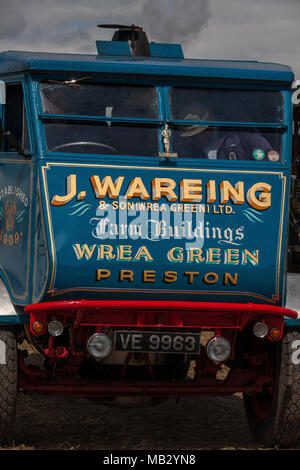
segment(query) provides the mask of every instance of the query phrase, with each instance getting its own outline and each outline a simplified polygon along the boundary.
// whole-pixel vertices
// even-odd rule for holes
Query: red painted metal
[[[68,357],[68,353],[67,349],[63,346],[59,346],[57,349],[56,347],[55,354],[58,359],[64,359]]]
[[[171,310],[175,311],[220,312],[258,314],[269,314],[282,316],[286,316],[290,318],[296,319],[298,315],[296,311],[277,306],[250,303],[246,304],[238,303],[195,302],[187,301],[143,301],[107,300],[87,301],[83,299],[74,301],[61,301],[32,304],[25,307],[25,312],[29,313],[40,312],[59,311],[63,310],[84,311],[99,309],[116,310],[144,310],[149,311],[158,310],[162,311]]]
[[[25,311],[30,314],[30,328],[33,335],[32,324],[38,320],[47,323],[47,316],[52,315],[52,319],[58,315],[63,322],[63,318],[73,318],[74,330],[80,326],[113,327],[152,328],[199,328],[214,329],[221,328],[243,330],[249,321],[259,317],[259,321],[265,321],[269,327],[277,327],[282,329],[282,316],[297,318],[297,312],[281,307],[257,304],[246,304],[168,301],[89,301],[81,300],[79,301],[68,301],[48,302],[26,306]]]
[[[45,383],[45,381],[28,382],[24,376],[19,378],[19,391],[35,392],[43,394],[71,396],[95,396],[99,397],[130,396],[178,396],[183,395],[206,396],[210,395],[219,396],[236,393],[236,392],[257,393],[261,392],[266,384],[272,384],[273,378],[268,376],[262,376],[255,370],[249,370],[235,369],[228,380],[223,381],[217,380],[200,380],[175,382],[151,381],[132,382],[118,381],[113,382],[109,381],[98,383],[83,381],[75,381],[53,382]]]
[[[122,327],[144,328],[209,329],[228,338],[232,345],[232,359],[234,359],[234,347],[237,335],[249,322],[264,321],[268,324],[268,328],[277,327],[282,329],[283,317],[297,318],[297,312],[277,306],[254,304],[176,301],[137,301],[101,300],[95,301],[77,300],[40,303],[26,306],[25,311],[30,314],[30,325],[37,320],[47,322],[58,317],[65,324],[73,324],[69,344],[64,347],[55,347],[53,337],[50,337],[44,353],[50,362],[48,372],[51,376],[52,371],[51,367],[58,358],[60,365],[56,370],[56,374],[48,381],[44,374],[33,373],[21,360],[21,373],[19,377],[19,390],[57,395],[94,396],[133,396],[144,395],[148,396],[211,395],[220,396],[238,392],[253,393],[261,393],[264,385],[272,385],[273,378],[263,373],[263,369],[258,357],[247,369],[232,369],[225,380],[216,380],[217,366],[209,361],[205,353],[196,358],[195,380],[172,382],[156,380],[150,361],[147,362],[149,381],[133,381],[126,378],[130,352],[125,360],[118,380],[113,381],[107,380],[95,381],[77,380],[77,371],[86,352],[76,346],[85,344],[90,331],[99,331],[108,326],[113,328]]]

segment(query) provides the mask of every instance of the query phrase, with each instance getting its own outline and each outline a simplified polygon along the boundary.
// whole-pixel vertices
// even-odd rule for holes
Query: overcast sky
[[[64,52],[96,53],[95,39],[110,39],[113,31],[96,28],[98,23],[110,23],[135,24],[144,27],[150,40],[161,42],[181,42],[186,57],[198,58],[258,60],[276,62],[289,65],[294,69],[296,79],[300,79],[300,0],[0,0],[0,50],[20,50]]]

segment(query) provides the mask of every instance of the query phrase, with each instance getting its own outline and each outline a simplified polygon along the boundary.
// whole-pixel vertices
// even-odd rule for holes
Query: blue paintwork
[[[1,316],[0,319],[0,324],[3,325],[20,325],[29,323],[29,316],[27,315],[8,315],[6,316]]]
[[[23,244],[18,246],[14,256],[9,256],[13,251],[0,246],[2,276],[13,302],[21,306],[34,302],[79,298],[112,298],[233,301],[240,302],[255,302],[273,305],[285,305],[284,279],[291,161],[291,99],[290,90],[294,75],[288,66],[252,61],[221,61],[175,58],[110,56],[19,52],[10,51],[0,54],[0,78],[12,81],[18,78],[23,80],[31,146],[33,155],[30,161],[13,155],[17,163],[1,154],[0,189],[5,184],[16,185],[22,175],[22,189],[30,198],[26,216],[22,221]],[[153,83],[158,87],[160,116],[156,123],[161,126],[168,117],[164,113],[168,87],[176,83],[181,85],[233,87],[282,90],[285,99],[285,123],[266,125],[284,130],[282,162],[231,161],[227,162],[203,160],[181,159],[165,167],[157,157],[143,157],[75,154],[47,153],[42,123],[50,117],[42,114],[37,82],[41,79],[70,77],[90,74],[102,80],[120,82],[124,81],[124,76],[133,83]],[[133,178],[140,177],[150,195],[152,179],[160,177],[171,178],[178,185],[182,179],[203,179],[203,187],[209,178],[219,183],[226,179],[232,184],[242,180],[247,189],[257,182],[263,182],[272,186],[272,205],[264,211],[257,210],[246,201],[239,205],[228,203],[233,212],[228,214],[206,213],[204,223],[214,227],[231,228],[243,238],[230,241],[241,245],[215,244],[211,238],[202,249],[222,248],[220,252],[210,252],[212,259],[202,263],[169,261],[166,254],[173,248],[186,248],[187,240],[175,239],[143,242],[139,240],[123,239],[103,240],[95,238],[93,232],[105,215],[97,210],[98,202],[90,182],[91,175],[98,175],[101,180],[110,175],[113,181],[119,176],[124,176],[121,197]],[[139,247],[146,246],[153,260],[143,258],[139,261],[100,259],[98,245],[109,244],[115,257],[119,245],[130,245],[133,249],[123,249],[123,258],[136,256]],[[65,195],[67,177],[71,174],[76,175],[77,193],[71,201],[61,206],[54,206],[50,203],[55,195]],[[228,247],[239,249],[239,264],[224,262],[224,250]],[[242,265],[241,251],[245,248],[252,254],[259,249],[259,262],[252,264],[249,255]],[[152,55],[170,54],[170,48],[157,45],[152,47]],[[176,271],[179,276],[177,282],[165,282],[163,272]],[[120,270],[134,270],[133,280],[119,280]],[[96,280],[97,269],[108,269],[112,274],[106,279]],[[228,281],[224,284],[224,271],[233,277],[238,273],[238,281],[236,285]],[[89,260],[80,254],[85,244],[93,252]],[[208,281],[218,278],[216,283],[203,283],[203,275],[212,271],[215,275],[207,277]],[[199,272],[189,285],[187,271]],[[155,271],[155,282],[149,274],[142,281],[143,271]],[[171,202],[162,197],[157,204],[170,206]],[[80,191],[87,191],[83,199],[75,199]],[[220,209],[217,201],[210,205],[212,211]],[[24,317],[17,315],[12,321],[22,322]],[[106,197],[106,204],[115,202]],[[148,120],[133,120],[131,122],[144,122]],[[131,202],[142,202],[137,197]],[[220,253],[223,263],[218,263]],[[231,261],[236,260],[233,251]],[[245,124],[235,123],[237,127]]]
[[[171,58],[183,59],[184,57],[181,45],[179,44],[174,44],[154,43],[149,43],[150,53],[152,57]]]
[[[298,327],[298,329],[300,325],[300,321],[299,319],[295,320],[290,320],[292,319],[285,318],[284,323],[285,326],[288,327]]]
[[[96,45],[98,52],[99,56],[122,56],[131,57],[132,55],[128,41],[96,41]],[[184,57],[181,45],[179,44],[150,43],[149,44],[150,56],[158,58],[170,58],[183,59]]]
[[[0,230],[0,260],[1,276],[10,294],[13,303],[20,305],[26,305],[31,297],[30,294],[30,276],[29,265],[31,253],[31,234],[32,226],[31,222],[32,210],[33,174],[32,161],[11,157],[7,159],[0,157],[0,199],[1,203],[0,212],[1,229]]]
[[[36,71],[53,72],[62,71],[92,73],[119,74],[134,76],[143,75],[158,78],[166,77],[202,78],[230,80],[265,81],[289,85],[294,79],[293,72],[289,66],[277,64],[253,61],[212,60],[184,59],[169,59],[146,57],[111,57],[111,56],[63,54],[30,52],[9,51],[0,54],[0,74],[4,74],[28,71]]]
[[[130,57],[132,56],[128,41],[96,41],[97,51],[98,49],[98,54],[101,56],[125,56]]]
[[[72,296],[97,299],[101,291],[101,297],[110,298],[112,290],[117,290],[119,298],[139,298],[191,300],[253,302],[282,305],[282,280],[285,230],[287,213],[284,209],[288,203],[287,181],[289,176],[287,172],[260,171],[258,165],[245,173],[238,169],[232,170],[228,176],[228,167],[212,169],[200,167],[196,169],[129,166],[113,167],[82,162],[79,170],[75,160],[71,158],[67,164],[48,163],[42,169],[43,178],[46,182],[47,191],[45,212],[49,215],[50,239],[56,259],[56,267],[50,287],[52,297],[60,297],[72,291]],[[104,198],[108,208],[100,210],[89,180],[92,175],[99,175],[100,179],[110,175],[114,182],[121,174],[125,178],[119,195],[123,196],[134,174],[140,176],[147,190],[151,195],[151,181],[155,178],[170,178],[176,182],[178,194],[181,179],[202,179],[204,188],[208,180],[215,180],[217,186],[224,180],[229,180],[233,185],[238,181],[245,182],[245,192],[258,181],[269,184],[272,188],[272,206],[266,211],[255,210],[246,201],[240,205],[230,204],[226,206],[232,213],[225,214],[225,205],[221,206],[218,199],[214,204],[206,204],[210,211],[203,216],[190,213],[170,212],[170,223],[167,216],[164,220],[173,228],[183,226],[188,233],[186,237],[182,233],[166,236],[153,234],[147,239],[132,240],[128,234],[109,239],[107,234],[110,230],[115,234],[115,224],[128,224],[143,223],[143,235],[149,226],[141,220],[142,212],[133,210],[125,221],[126,211],[113,210],[113,203],[124,206],[125,200]],[[64,194],[66,178],[71,174],[76,175],[77,192],[85,190],[87,194],[83,202],[78,202],[75,197],[61,208],[51,205],[52,196]],[[187,261],[188,248],[203,249],[202,259],[210,254],[212,258],[201,262]],[[170,208],[177,211],[179,200],[171,204],[163,196],[156,205],[163,210]],[[210,228],[210,239],[203,240],[192,236],[192,232],[197,226],[200,238],[200,230]],[[103,244],[113,248],[112,260],[108,260],[100,255],[99,250]],[[133,281],[119,281],[120,269],[134,271]],[[110,270],[111,274],[107,280],[96,281],[96,272],[98,268]],[[164,213],[153,211],[148,219],[157,220],[151,224],[158,228]],[[173,271],[179,273],[176,282],[168,283],[164,279],[164,272]],[[139,248],[146,246],[151,258],[141,257],[140,261],[134,260]],[[155,282],[143,282],[142,277],[145,270],[155,271]],[[224,284],[224,273],[239,277],[237,285]],[[256,254],[259,250],[258,260],[253,266],[249,257],[243,258],[244,249]],[[117,262],[117,251],[121,244],[126,246],[126,252]],[[219,279],[212,284],[205,283],[203,279],[206,273],[214,272],[207,282]],[[191,271],[197,273],[192,283],[188,283],[189,276],[183,274]],[[103,229],[103,222],[108,215],[111,225]],[[137,208],[141,207],[141,199],[133,198],[131,202],[137,203]],[[222,227],[222,233],[215,239],[216,227]],[[215,249],[215,256],[207,250]],[[195,210],[200,209],[200,204],[195,204]],[[182,255],[185,259],[175,259]],[[73,235],[67,237],[66,231]],[[167,258],[172,255],[172,262]]]

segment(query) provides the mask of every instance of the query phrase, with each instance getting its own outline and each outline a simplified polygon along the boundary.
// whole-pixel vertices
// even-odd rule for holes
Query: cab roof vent
[[[176,44],[158,43],[151,42],[149,45],[150,49],[151,57],[172,58],[183,59],[184,57],[181,45],[180,44]]]
[[[183,52],[180,44],[169,44],[149,42],[147,35],[141,27],[132,24],[131,26],[112,24],[102,24],[97,27],[117,29],[113,36],[112,41],[96,41],[97,50],[99,55],[104,56],[131,56],[150,57],[173,58],[183,59]]]
[[[108,41],[103,41],[97,40],[96,42],[96,46],[98,51],[98,55],[103,56],[132,56],[131,50],[128,42],[114,41],[116,42]]]

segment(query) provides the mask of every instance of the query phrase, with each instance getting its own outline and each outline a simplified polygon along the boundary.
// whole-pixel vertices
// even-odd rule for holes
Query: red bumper
[[[237,335],[249,324],[262,321],[268,325],[268,329],[277,328],[283,329],[283,318],[287,317],[293,319],[297,319],[297,312],[280,307],[257,304],[220,303],[165,301],[64,301],[35,304],[27,306],[25,310],[30,316],[30,328],[33,335],[32,325],[36,320],[45,324],[54,319],[59,319],[65,324],[72,324],[75,336],[94,328],[97,332],[106,327],[117,328],[122,327],[134,329],[144,328],[173,329],[204,329],[215,330],[215,333],[230,338],[233,346]],[[97,396],[131,396],[146,395],[150,396],[191,395],[225,395],[238,392],[253,393],[261,392],[266,385],[270,386],[274,385],[274,378],[260,366],[261,359],[259,350],[252,355],[249,368],[231,370],[225,381],[214,378],[218,367],[210,363],[204,353],[196,357],[196,372],[197,378],[191,381],[167,382],[156,380],[149,365],[149,380],[140,382],[123,380],[128,363],[126,358],[119,380],[96,382],[77,380],[74,371],[83,353],[76,352],[76,341],[70,350],[65,369],[59,369],[60,373],[55,380],[46,378],[49,372],[33,370],[25,366],[23,357],[20,353],[19,364],[21,373],[19,377],[19,390],[58,395]],[[51,359],[55,357],[51,336],[45,355]],[[83,334],[81,343],[87,341]]]
[[[80,300],[78,301],[69,301],[47,302],[25,306],[25,312],[30,313],[30,326],[35,320],[45,321],[48,314],[70,317],[74,317],[74,326],[89,325],[118,327],[189,328],[231,328],[242,330],[249,321],[256,319],[277,325],[282,322],[283,317],[297,319],[297,312],[292,310],[281,307],[257,304],[252,304],[201,302],[175,301],[126,301],[114,300],[92,301]]]

